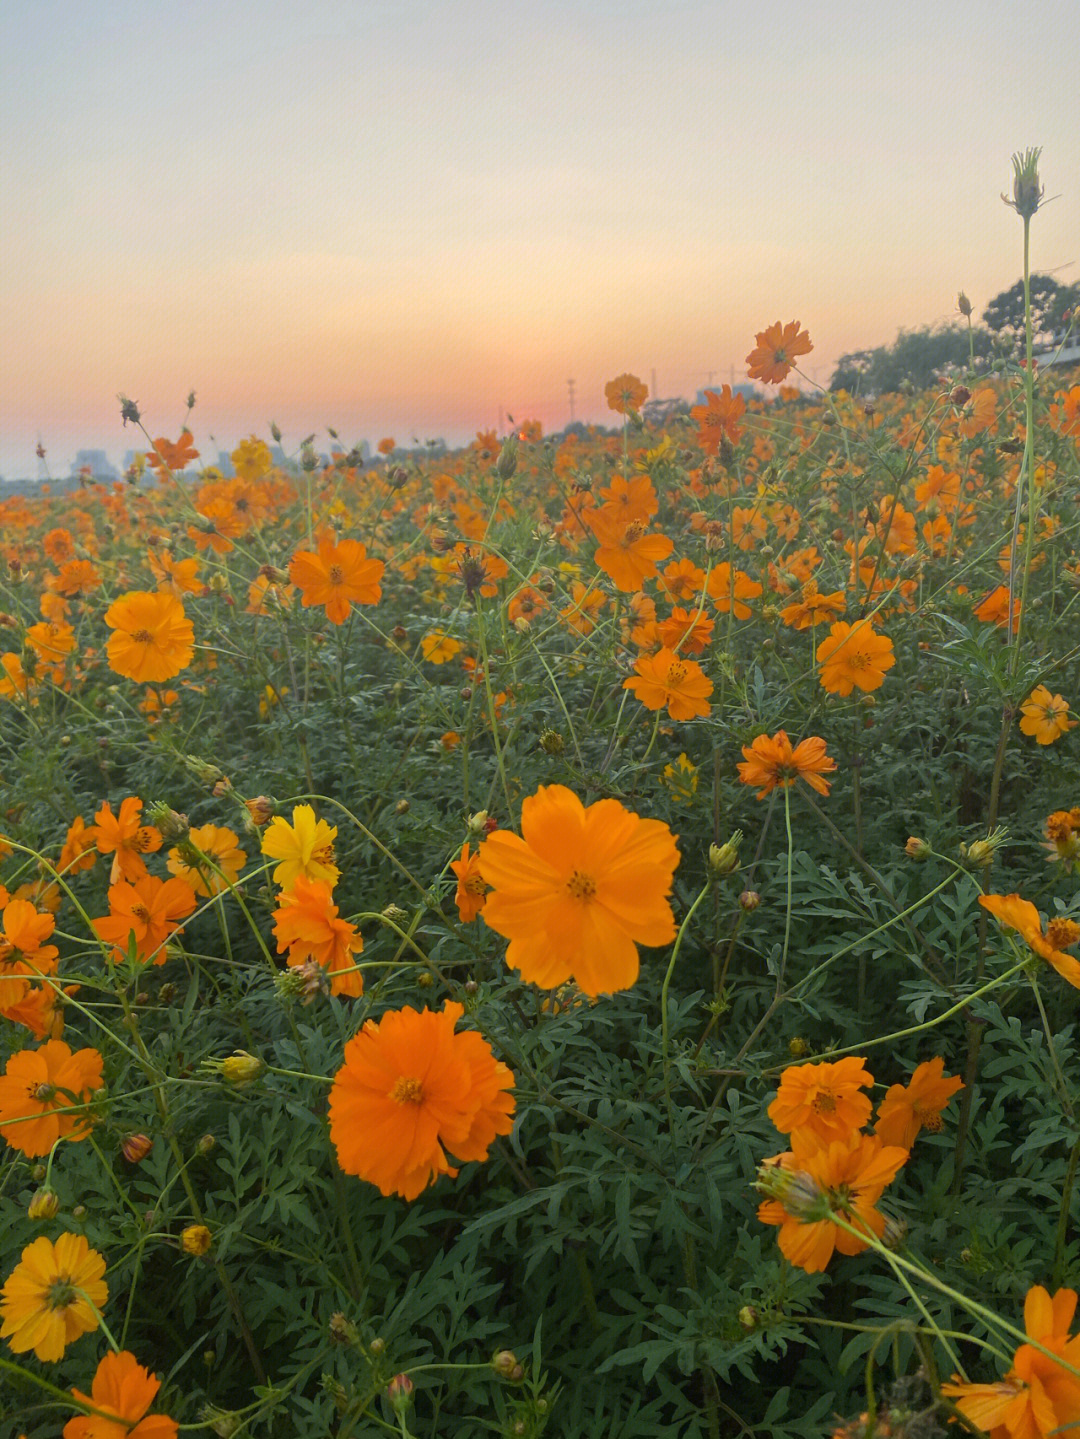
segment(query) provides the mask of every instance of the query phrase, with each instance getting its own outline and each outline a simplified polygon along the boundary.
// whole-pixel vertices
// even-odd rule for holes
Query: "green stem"
[[[683,920],[675,939],[670,960],[661,989],[662,1062],[664,1090],[670,1130],[674,1133],[674,1117],[671,1086],[670,1035],[670,1025],[668,1011],[668,996],[677,958],[690,921],[711,888],[711,881],[702,888]]]

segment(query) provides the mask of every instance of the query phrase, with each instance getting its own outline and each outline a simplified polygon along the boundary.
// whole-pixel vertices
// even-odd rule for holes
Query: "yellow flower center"
[[[478,896],[485,895],[487,886],[485,882],[479,874],[475,874],[465,879],[461,887],[467,893]]]
[[[336,564],[332,564],[328,569],[328,580],[331,585],[342,585],[344,578],[344,573],[341,567]]]
[[[833,1114],[836,1109],[836,1097],[831,1091],[819,1091],[812,1102],[811,1108],[818,1114]]]
[[[329,865],[333,863],[334,859],[334,847],[332,842],[313,849],[311,857],[312,861],[322,864]]]
[[[136,903],[131,906],[131,913],[133,917],[145,924],[149,921],[150,915],[148,908],[143,903]]]
[[[130,637],[133,641],[138,643],[147,644],[151,642],[153,637],[150,631],[144,627],[132,632]]]
[[[855,652],[847,656],[847,664],[850,668],[858,670],[864,670],[870,668],[871,664],[870,658],[865,652]]]
[[[1062,949],[1074,944],[1080,939],[1080,924],[1073,920],[1060,917],[1056,917],[1049,922],[1046,937],[1055,949]]]
[[[934,1109],[924,1110],[916,1107],[914,1111],[914,1118],[930,1133],[940,1133],[944,1127],[940,1112]]]
[[[668,673],[667,680],[668,686],[673,687],[681,684],[685,681],[687,674],[686,666],[678,662],[674,662],[670,667]]]
[[[414,1077],[401,1076],[395,1082],[390,1092],[390,1098],[400,1104],[410,1103],[419,1104],[423,1098],[423,1090],[420,1081]]]
[[[575,870],[566,885],[572,897],[586,902],[592,900],[596,894],[596,881],[589,875]]]

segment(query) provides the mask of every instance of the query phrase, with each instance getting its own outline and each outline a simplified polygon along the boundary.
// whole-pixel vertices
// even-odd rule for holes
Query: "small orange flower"
[[[89,1396],[76,1389],[71,1389],[75,1399],[100,1411],[92,1415],[77,1415],[66,1422],[62,1439],[174,1439],[178,1432],[178,1423],[165,1415],[145,1416],[160,1387],[160,1381],[141,1365],[130,1351],[105,1354],[97,1367]]]
[[[332,903],[331,888],[322,881],[309,879],[302,873],[297,873],[291,889],[280,894],[274,916],[274,930],[278,954],[288,951],[288,966],[298,967],[310,960],[327,970],[331,978],[331,993],[359,997],[363,992],[363,976],[355,967],[354,956],[363,950],[363,939],[353,924],[339,917],[338,907]]]
[[[985,622],[991,622],[1003,628],[1011,623],[1008,616],[1009,606],[1009,586],[999,585],[987,594],[973,610],[975,617]],[[1011,629],[1014,634],[1019,626],[1021,603],[1020,595],[1015,594],[1012,603]]]
[[[138,797],[130,796],[122,801],[117,815],[113,815],[110,801],[104,801],[95,816],[95,823],[87,833],[92,836],[97,849],[102,855],[114,854],[109,882],[115,884],[121,877],[131,882],[148,873],[142,855],[160,850],[163,841],[160,833],[155,827],[141,824],[142,802]]]
[[[50,913],[40,913],[32,903],[23,898],[11,898],[3,909],[0,931],[0,1012],[26,998],[32,981],[55,971],[59,952],[56,946],[45,943],[55,928],[55,917]],[[0,900],[7,893],[0,888]]]
[[[166,467],[173,472],[182,470],[194,459],[199,457],[199,452],[193,448],[193,435],[185,428],[175,444],[161,436],[153,441],[153,450],[147,454],[147,462],[152,470],[162,470]]]
[[[1073,920],[1059,916],[1050,921],[1044,933],[1040,916],[1034,904],[1021,898],[1016,892],[1005,896],[993,894],[979,896],[979,904],[993,915],[1003,927],[1018,932],[1030,949],[1044,959],[1070,984],[1080,990],[1080,960],[1063,952],[1065,947],[1075,945],[1080,939],[1080,924]]]
[[[870,1098],[858,1091],[873,1084],[873,1076],[866,1070],[864,1058],[849,1056],[834,1062],[810,1063],[784,1068],[777,1094],[767,1111],[775,1127],[783,1133],[813,1137],[819,1144],[826,1145],[837,1139],[846,1141],[851,1134],[861,1129],[870,1117],[872,1106]]]
[[[908,1085],[892,1084],[879,1105],[875,1132],[885,1145],[895,1145],[909,1151],[921,1129],[925,1128],[933,1134],[941,1130],[941,1112],[954,1094],[964,1086],[960,1076],[944,1076],[944,1058],[937,1058],[918,1064]]]
[[[460,651],[462,647],[460,642],[439,631],[434,631],[422,637],[421,644],[422,658],[431,664],[440,665],[454,658]]]
[[[637,376],[627,373],[623,373],[605,385],[605,395],[609,409],[621,414],[639,411],[648,396],[648,388]]]
[[[799,631],[816,626],[822,622],[830,622],[843,612],[846,606],[845,591],[839,591],[826,595],[820,594],[816,582],[811,579],[803,584],[800,600],[785,607],[781,612],[781,621]]]
[[[191,886],[178,877],[165,880],[146,874],[129,883],[122,881],[110,886],[108,893],[110,914],[92,920],[94,930],[100,939],[114,946],[111,957],[114,962],[123,964],[133,941],[137,960],[143,963],[153,960],[154,965],[163,965],[168,957],[167,939],[181,932],[180,921],[190,915],[196,907],[196,896]]]
[[[470,855],[468,841],[463,844],[460,858],[451,862],[450,867],[458,880],[455,899],[461,921],[467,923],[474,920],[483,908],[488,887],[480,872],[480,854]]]
[[[726,561],[715,565],[708,578],[707,592],[721,614],[733,613],[736,619],[745,620],[751,616],[751,608],[743,601],[758,598],[763,594],[763,586]]]
[[[369,1019],[345,1047],[343,1064],[335,1076],[329,1099],[330,1134],[342,1169],[377,1186],[384,1195],[397,1194],[410,1201],[442,1175],[456,1176],[447,1155],[463,1162],[485,1159],[495,1136],[511,1132],[514,1076],[506,1065],[496,1060],[486,1041],[476,1031],[455,1031],[464,1010],[462,1004],[447,1002],[441,1012],[406,1007],[385,1013],[377,1023]]]
[[[356,540],[344,539],[336,544],[326,538],[319,543],[318,554],[302,550],[295,553],[289,567],[290,580],[301,592],[303,607],[323,606],[330,621],[337,625],[344,624],[349,615],[352,603],[377,604],[381,597],[381,580],[385,567],[384,562],[367,558],[366,546]]]
[[[130,591],[119,597],[106,611],[105,622],[114,632],[108,640],[106,649],[110,667],[119,675],[141,682],[157,683],[174,677],[191,663],[194,653],[194,630],[179,599],[167,592]]]
[[[676,606],[672,614],[658,625],[657,633],[661,645],[674,652],[678,650],[690,655],[702,653],[709,642],[715,627],[714,621],[706,615],[697,611]]]
[[[820,794],[828,796],[830,783],[821,776],[836,770],[836,762],[826,754],[825,740],[816,736],[807,737],[793,748],[785,730],[780,730],[772,737],[763,734],[755,738],[749,746],[741,747],[745,762],[738,764],[740,780],[747,785],[761,785],[757,798],[762,800],[777,787],[790,787],[800,777]]]
[[[68,830],[57,864],[58,872],[66,874],[73,874],[91,868],[96,861],[95,829],[86,825],[81,815],[77,815]]]
[[[84,1048],[74,1053],[63,1040],[51,1039],[37,1049],[17,1051],[8,1059],[4,1076],[0,1078],[0,1133],[9,1145],[31,1158],[47,1154],[61,1137],[72,1142],[85,1139],[91,1131],[86,1111],[63,1112],[71,1106],[83,1104],[102,1084],[103,1056],[94,1048]]]
[[[626,522],[622,515],[605,507],[589,513],[587,519],[599,544],[594,556],[596,564],[609,576],[617,589],[624,593],[633,593],[641,589],[645,580],[656,577],[658,564],[670,555],[674,547],[672,539],[660,533],[647,533],[642,520]]]
[[[1077,721],[1069,718],[1069,705],[1060,694],[1052,695],[1046,686],[1038,685],[1031,693],[1021,706],[1020,728],[1022,733],[1033,738],[1041,745],[1050,745],[1070,729],[1076,726]]]
[[[743,432],[738,422],[747,407],[743,395],[734,395],[729,384],[724,384],[721,391],[705,390],[706,404],[693,407],[690,412],[691,416],[698,424],[698,444],[707,455],[716,455],[724,438],[736,445]]]
[[[680,856],[670,829],[660,821],[642,818],[612,799],[602,799],[586,807],[566,786],[548,784],[522,802],[521,837],[500,829],[486,838],[479,855],[481,876],[492,886],[482,913],[486,925],[509,940],[506,962],[528,982],[550,990],[572,979],[589,996],[631,988],[640,972],[637,945],[660,946],[673,941],[677,929],[668,897]]]
[[[811,352],[813,345],[808,334],[801,330],[801,322],[791,322],[785,325],[778,321],[762,332],[756,334],[756,346],[746,358],[748,377],[768,383],[779,383],[788,376],[796,359]]]
[[[237,834],[229,828],[209,824],[190,828],[185,842],[170,849],[167,864],[168,871],[188,884],[196,895],[204,897],[221,893],[235,883],[247,859],[247,853],[239,847]]]
[[[863,691],[874,691],[883,684],[885,672],[895,664],[892,640],[876,631],[868,620],[859,620],[853,625],[838,621],[830,625],[830,635],[817,646],[816,657],[820,667],[820,684],[829,692],[848,697],[856,686]]]
[[[713,690],[713,685],[696,661],[681,656],[666,648],[661,648],[656,654],[639,656],[635,663],[637,674],[626,679],[622,688],[633,691],[648,710],[656,711],[666,706],[672,719],[680,721],[710,714],[708,699]]]

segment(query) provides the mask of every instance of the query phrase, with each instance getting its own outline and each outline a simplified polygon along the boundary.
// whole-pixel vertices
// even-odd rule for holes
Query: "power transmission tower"
[[[571,377],[567,382],[568,387],[569,403],[570,423],[573,424],[575,417],[575,380]]]

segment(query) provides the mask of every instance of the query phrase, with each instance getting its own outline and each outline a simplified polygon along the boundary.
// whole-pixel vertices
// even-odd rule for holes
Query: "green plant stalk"
[[[1013,646],[1010,664],[1010,675],[1015,678],[1019,665],[1021,633],[1024,621],[1029,584],[1036,515],[1038,506],[1034,475],[1034,396],[1033,331],[1030,292],[1030,265],[1029,261],[1030,215],[1024,217],[1023,266],[1025,328],[1025,443],[1017,484],[1016,504],[1010,548],[1009,608],[1007,614],[1007,636],[1012,638]],[[1011,628],[1015,580],[1017,542],[1026,482],[1028,498],[1028,518],[1025,535],[1023,568],[1019,612],[1014,636]]]
[[[712,887],[710,881],[705,884],[693,902],[680,926],[674,942],[671,956],[661,990],[662,1062],[664,1091],[670,1130],[674,1134],[674,1121],[670,1069],[670,1024],[668,1014],[668,998],[672,979],[678,955],[689,924],[694,914]]]

